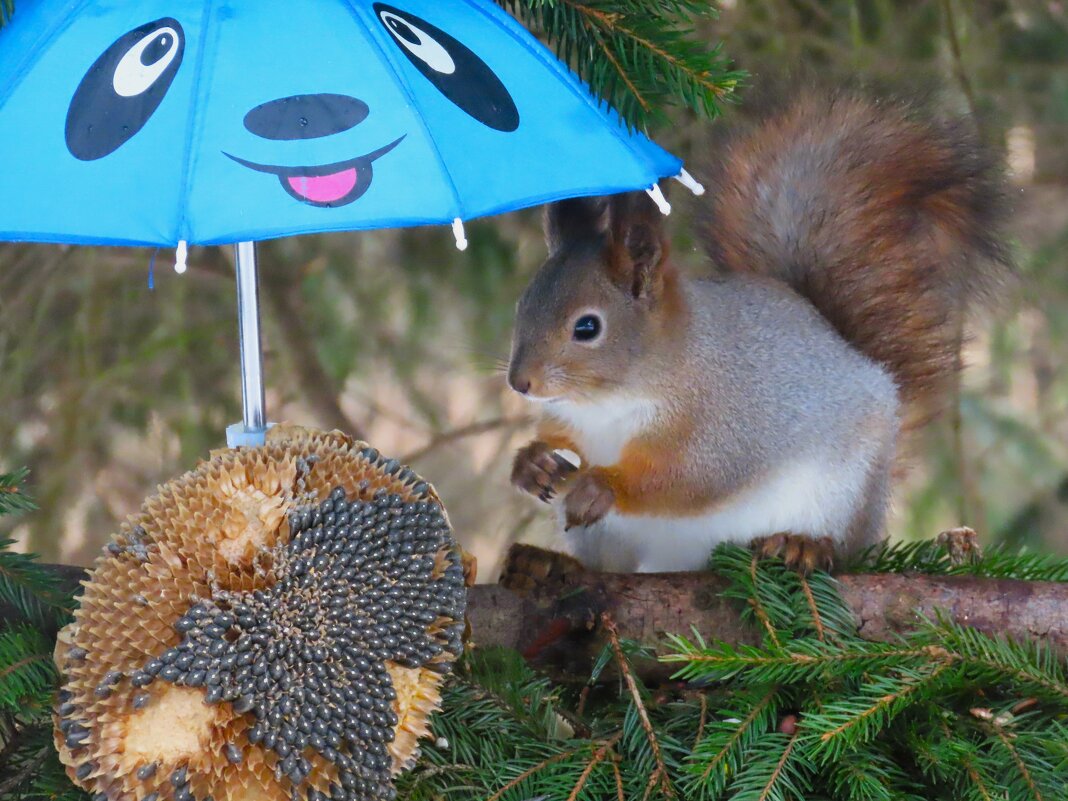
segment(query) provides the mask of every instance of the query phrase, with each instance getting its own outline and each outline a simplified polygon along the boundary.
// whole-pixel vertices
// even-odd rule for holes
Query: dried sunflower
[[[462,649],[465,572],[443,508],[432,488],[404,466],[341,434],[275,426],[264,447],[218,451],[191,472],[164,485],[121,529],[91,572],[73,622],[61,633],[55,657],[65,680],[55,717],[57,749],[73,780],[102,801],[360,801],[395,797],[391,777],[414,763],[418,739],[429,732],[427,718],[440,705],[439,684]]]

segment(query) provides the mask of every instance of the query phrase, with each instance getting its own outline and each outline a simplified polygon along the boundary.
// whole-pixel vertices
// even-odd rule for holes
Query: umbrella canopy
[[[293,4],[251,0],[20,0],[16,16],[0,33],[0,148],[6,164],[0,175],[0,238],[10,240],[133,245],[219,244],[317,232],[453,222],[568,197],[652,187],[658,179],[679,174],[682,162],[625,126],[519,24],[489,0],[393,0],[396,5],[358,0],[305,0]]]

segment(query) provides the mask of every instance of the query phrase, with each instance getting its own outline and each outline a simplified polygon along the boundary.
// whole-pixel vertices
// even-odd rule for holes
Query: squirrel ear
[[[550,252],[554,252],[567,245],[576,241],[594,239],[604,235],[609,229],[611,221],[609,197],[584,197],[563,200],[548,204],[545,208],[543,224],[546,241]]]
[[[658,296],[662,287],[663,270],[668,250],[663,215],[655,203],[643,192],[632,192],[618,197],[613,205],[611,262],[613,272],[618,284],[630,290],[635,298],[646,298]]]

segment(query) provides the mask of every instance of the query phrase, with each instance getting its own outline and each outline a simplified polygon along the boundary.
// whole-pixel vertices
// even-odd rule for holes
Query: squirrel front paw
[[[588,526],[600,520],[611,510],[615,503],[615,492],[601,473],[595,469],[584,473],[577,479],[564,500],[565,521],[567,529],[577,526]]]
[[[533,441],[518,451],[514,460],[511,477],[512,484],[522,491],[532,495],[548,503],[554,496],[560,484],[569,471],[554,455],[552,449],[547,443],[540,441]]]

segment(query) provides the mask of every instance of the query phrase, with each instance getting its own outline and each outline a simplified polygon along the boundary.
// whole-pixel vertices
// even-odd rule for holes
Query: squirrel
[[[559,201],[547,207],[544,223],[549,255],[518,301],[508,377],[510,387],[541,408],[536,439],[516,454],[511,480],[518,488],[554,505],[571,554],[593,569],[633,572],[699,570],[720,541],[747,543],[801,571],[830,566],[833,556],[874,545],[884,537],[891,487],[904,437],[935,416],[948,400],[959,368],[965,313],[998,298],[1014,270],[1002,236],[1006,196],[997,159],[979,142],[969,119],[933,120],[905,101],[876,100],[855,92],[801,90],[790,101],[724,137],[704,178],[710,202],[698,211],[700,233],[713,264],[709,278],[685,278],[670,260],[662,215],[644,192]]]

